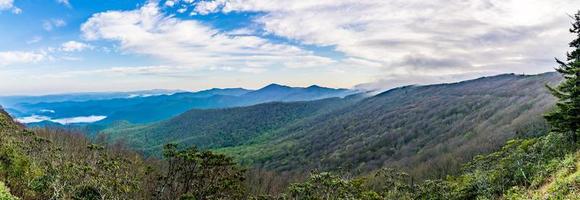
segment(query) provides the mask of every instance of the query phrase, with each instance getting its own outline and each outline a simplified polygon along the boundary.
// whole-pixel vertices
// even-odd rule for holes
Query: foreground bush
[[[8,188],[6,188],[3,182],[0,182],[0,200],[17,200],[19,199],[11,195],[10,192]]]

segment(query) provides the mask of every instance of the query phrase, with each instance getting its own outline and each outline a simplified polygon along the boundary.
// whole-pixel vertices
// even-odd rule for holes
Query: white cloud
[[[176,4],[176,2],[172,0],[168,0],[165,2],[165,6],[172,7]]]
[[[5,66],[36,64],[47,61],[56,61],[60,60],[67,61],[76,61],[81,60],[81,58],[69,57],[65,55],[59,54],[62,52],[75,52],[82,51],[88,49],[93,49],[94,47],[88,44],[83,43],[75,41],[67,41],[69,42],[62,43],[60,47],[56,48],[52,47],[43,48],[34,50],[26,51],[0,51],[0,67]],[[26,42],[29,44],[33,44],[43,39],[40,37],[35,37]]]
[[[57,2],[64,5],[68,7],[71,7],[70,1],[68,0],[57,0]]]
[[[192,77],[196,69],[187,66],[167,65],[151,65],[149,66],[133,66],[113,67],[100,69],[68,71],[56,73],[43,74],[42,77],[49,78],[68,78],[99,75],[105,77],[126,77],[145,76],[168,77]],[[211,67],[207,70],[234,71],[238,72],[257,73],[263,72],[263,68],[241,67],[243,68],[223,67]]]
[[[180,13],[185,13],[187,11],[187,7],[182,7],[178,9],[177,12]]]
[[[319,0],[315,1],[267,0],[215,0],[211,1],[185,0],[153,0],[136,10],[103,12],[93,15],[81,27],[83,38],[89,40],[106,40],[114,43],[110,48],[98,47],[99,52],[141,55],[154,61],[148,66],[106,68],[90,64],[87,69],[68,68],[59,70],[39,69],[38,74],[53,76],[52,85],[36,85],[28,87],[60,88],[72,87],[76,90],[112,87],[129,84],[131,88],[153,87],[169,83],[174,88],[199,84],[213,86],[223,84],[242,85],[246,86],[269,81],[275,82],[284,81],[307,85],[313,82],[340,87],[348,87],[365,82],[380,80],[379,85],[392,86],[445,82],[507,72],[532,73],[553,70],[553,56],[563,56],[571,37],[567,32],[570,20],[567,15],[580,8],[580,1],[574,0],[393,0]],[[253,12],[252,23],[234,30],[224,31],[200,21],[178,18],[173,11],[180,13],[211,14],[216,12],[231,13]],[[41,62],[55,56],[57,61],[81,59],[68,56],[63,45],[46,51],[16,52],[0,52],[0,66]],[[94,84],[84,81],[89,78],[116,80],[115,84]],[[312,52],[295,43],[333,50],[337,52]],[[65,21],[46,20],[50,30],[66,25]],[[15,85],[21,84],[20,77],[28,74],[20,74],[12,79]],[[286,38],[289,43],[279,43],[277,38]],[[0,77],[5,81],[9,77],[5,72]],[[268,40],[274,35],[276,41]],[[7,12],[13,8],[4,8]],[[306,69],[302,67],[318,67]]]
[[[30,116],[18,118],[15,120],[21,123],[36,123],[49,120],[51,119],[50,117],[37,115],[34,115]]]
[[[14,5],[14,0],[0,0],[0,11],[6,10],[10,10],[10,11],[15,14],[19,14],[23,11],[21,9],[15,6]]]
[[[47,31],[51,31],[55,28],[57,28],[61,27],[66,26],[66,21],[65,21],[62,19],[51,19],[49,20],[44,20],[43,23],[43,28]]]
[[[73,41],[69,41],[62,44],[60,50],[62,51],[69,52],[73,52],[82,51],[88,49],[93,49],[94,47],[90,45],[81,42]]]
[[[13,3],[14,0],[0,0],[0,9],[4,9],[4,10],[12,8],[14,6]]]
[[[192,15],[198,14],[205,15],[210,13],[215,12],[219,9],[225,5],[226,1],[224,0],[215,0],[211,1],[203,1],[197,2],[193,12],[192,11]]]
[[[51,119],[50,121],[64,125],[79,123],[93,123],[102,120],[106,118],[106,116],[98,116],[92,115],[90,116],[83,116],[67,118],[55,119]]]
[[[456,74],[516,72],[536,73],[553,69],[552,57],[563,55],[570,37],[567,32],[570,20],[567,14],[575,13],[580,6],[580,1],[576,0],[435,0],[431,1],[419,0],[328,0],[306,1],[271,0],[209,0],[192,2],[194,13],[202,15],[217,12],[253,12],[264,13],[254,21],[268,33],[310,45],[323,46],[330,46],[347,57],[342,64],[370,65],[374,67],[380,66],[384,68],[382,76],[398,77],[403,76],[415,77],[428,76],[450,76],[449,70]]]
[[[57,123],[64,125],[79,123],[91,123],[96,122],[102,120],[106,118],[106,116],[97,116],[93,115],[89,116],[84,116],[65,118],[53,119],[49,117],[45,116],[37,115],[33,115],[25,117],[19,118],[15,120],[21,123],[36,123],[46,121]]]
[[[14,14],[21,14],[22,13],[22,9],[18,8],[19,7],[15,7],[13,8],[12,8],[11,12]]]
[[[260,71],[255,69],[279,66],[283,66],[287,63],[299,61],[302,67],[314,67],[334,63],[332,59],[316,56],[309,52],[294,46],[272,43],[265,39],[255,36],[248,35],[242,36],[224,33],[193,20],[182,20],[161,13],[156,3],[148,3],[139,9],[131,11],[112,11],[95,14],[86,22],[82,25],[81,29],[84,37],[89,40],[109,40],[119,42],[121,50],[125,52],[154,56],[166,64],[184,66],[193,69],[201,69],[252,68],[251,72]]]
[[[37,43],[41,41],[42,41],[43,38],[40,36],[34,36],[34,37],[27,41],[25,42],[28,44],[32,44]]]
[[[14,51],[7,51],[1,52],[0,50],[0,66],[5,66],[19,64],[25,64],[36,63],[45,60],[49,58],[45,52],[36,52]]]

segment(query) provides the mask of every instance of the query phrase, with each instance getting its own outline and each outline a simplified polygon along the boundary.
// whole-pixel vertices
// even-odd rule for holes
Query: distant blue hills
[[[216,88],[195,92],[190,92],[175,90],[152,90],[129,92],[83,93],[37,96],[8,96],[0,97],[0,102],[10,114],[17,118],[39,119],[28,121],[31,125],[53,125],[60,119],[66,119],[87,116],[106,116],[106,118],[94,123],[104,125],[119,121],[125,121],[131,123],[149,123],[171,118],[191,109],[201,109],[224,108],[254,105],[262,103],[277,102],[309,101],[337,97],[343,97],[356,93],[356,91],[345,89],[328,88],[315,85],[308,87],[293,87],[276,84],[271,84],[257,90],[252,90],[241,88]]]

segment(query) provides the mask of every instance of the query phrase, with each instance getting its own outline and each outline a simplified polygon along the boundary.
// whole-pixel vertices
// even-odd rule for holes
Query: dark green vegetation
[[[418,183],[409,174],[386,168],[374,172],[369,175],[353,179],[330,173],[314,173],[303,183],[293,184],[289,189],[289,195],[297,199],[443,199],[447,200],[480,199],[563,199],[575,200],[580,196],[580,154],[577,150],[577,146],[567,142],[566,137],[558,133],[553,133],[546,136],[530,139],[511,140],[501,150],[488,155],[476,157],[472,162],[468,163],[458,176],[448,176],[442,179],[428,180]]]
[[[272,138],[263,143],[225,149],[223,151],[259,166],[280,171],[302,169],[313,169],[332,170],[341,169],[355,172],[366,172],[385,167],[405,168],[416,177],[439,177],[456,171],[462,163],[470,160],[473,156],[498,149],[509,139],[518,135],[522,137],[539,134],[547,128],[540,115],[551,107],[554,101],[546,91],[543,85],[557,83],[560,79],[557,74],[550,73],[536,76],[503,75],[454,84],[408,87],[391,90],[327,114],[319,116],[299,125],[293,125],[277,132]]]
[[[199,110],[191,110],[172,119],[151,125],[141,126],[135,126],[119,123],[112,128],[102,132],[100,136],[107,136],[109,140],[122,140],[135,148],[154,153],[160,151],[163,144],[171,142],[186,146],[196,145],[202,149],[242,145],[255,140],[259,137],[270,134],[274,130],[282,129],[289,124],[299,123],[308,118],[319,114],[326,113],[339,107],[346,105],[350,102],[356,101],[356,96],[345,99],[334,98],[309,102],[275,103],[260,104],[255,106],[221,109]]]
[[[12,120],[4,111],[0,111],[0,184],[0,199],[4,200],[12,198],[8,191],[14,195],[23,199],[177,199],[181,197],[192,197],[188,199],[237,199],[245,194],[243,184],[243,177],[244,171],[238,168],[230,158],[205,151],[198,151],[193,147],[179,152],[172,145],[168,145],[165,152],[166,160],[145,160],[135,153],[118,144],[110,145],[103,143],[91,143],[81,135],[61,130],[42,129],[26,130]]]
[[[572,24],[570,31],[576,35],[577,39],[573,40],[569,45],[575,50],[567,54],[567,63],[559,60],[557,60],[558,64],[560,65],[556,70],[564,76],[564,81],[556,88],[548,87],[554,96],[560,99],[559,100],[554,111],[548,114],[546,118],[555,130],[566,133],[574,143],[577,142],[578,135],[580,132],[580,12],[575,17],[576,22]]]
[[[163,144],[170,142],[210,149],[233,156],[243,164],[281,172],[287,171],[305,173],[312,169],[349,171],[356,174],[362,174],[384,167],[404,168],[417,178],[440,177],[458,171],[461,165],[477,155],[499,149],[508,140],[515,137],[527,137],[545,133],[548,127],[541,115],[555,103],[544,84],[555,85],[562,79],[556,72],[530,76],[508,74],[457,83],[426,86],[412,86],[394,89],[372,97],[353,96],[343,99],[330,99],[310,102],[274,103],[241,108],[210,110],[192,110],[173,119],[150,125],[134,126],[124,124],[105,130],[102,134],[113,140],[122,140],[130,145],[149,152],[151,148],[159,150]]]
[[[144,160],[138,155],[119,145],[92,144],[79,135],[55,130],[43,129],[29,131],[12,122],[4,112],[0,116],[0,183],[5,183],[7,187],[0,184],[0,199],[17,199],[11,195],[26,199],[247,199],[499,199],[575,199],[580,193],[580,155],[577,151],[577,145],[570,143],[566,135],[555,132],[544,136],[527,139],[510,140],[500,151],[484,156],[478,156],[463,169],[460,175],[419,182],[407,173],[387,168],[356,178],[345,174],[341,175],[334,173],[314,173],[301,183],[294,183],[287,188],[270,195],[250,192],[274,183],[257,181],[255,173],[245,173],[237,167],[231,158],[192,148],[178,150],[176,145],[167,145],[164,149],[165,160]]]

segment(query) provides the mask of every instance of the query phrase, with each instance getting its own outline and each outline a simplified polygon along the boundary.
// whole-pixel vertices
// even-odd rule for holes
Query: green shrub
[[[6,187],[5,186],[3,182],[0,182],[0,200],[17,200],[19,199],[10,194],[10,192],[8,188]]]

